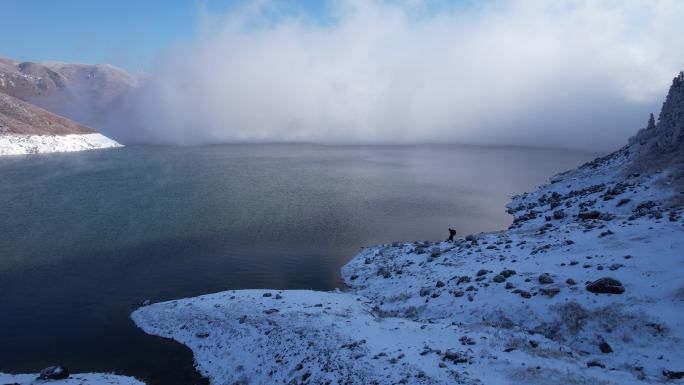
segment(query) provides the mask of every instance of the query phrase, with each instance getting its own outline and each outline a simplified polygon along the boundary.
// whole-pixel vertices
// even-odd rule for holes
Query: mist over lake
[[[193,369],[191,352],[178,344],[142,333],[128,317],[142,300],[160,301],[232,289],[253,288],[330,290],[341,287],[339,271],[363,246],[399,241],[445,239],[451,226],[461,235],[506,228],[512,222],[504,207],[512,195],[531,190],[555,173],[574,167],[596,156],[590,153],[510,147],[425,146],[328,146],[295,144],[291,145],[229,145],[198,147],[169,147],[135,146],[111,150],[0,159],[0,175],[11,182],[0,185],[0,199],[3,209],[0,218],[0,301],[3,311],[0,321],[0,371],[35,371],[55,361],[66,362],[76,371],[119,371],[145,379],[150,384],[183,384],[201,381]]]

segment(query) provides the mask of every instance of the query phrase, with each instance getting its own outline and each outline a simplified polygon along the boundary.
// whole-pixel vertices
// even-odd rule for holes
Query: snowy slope
[[[0,373],[0,384],[34,385],[41,384],[66,385],[144,385],[143,383],[131,377],[120,376],[111,374],[88,373],[71,375],[68,379],[62,380],[38,380],[38,374],[22,374],[16,375]]]
[[[198,369],[215,384],[334,383],[367,384],[621,384],[684,383],[684,222],[682,218],[682,195],[680,147],[658,153],[658,158],[676,157],[654,169],[640,165],[646,151],[665,151],[655,143],[661,139],[659,132],[673,132],[671,123],[659,124],[644,142],[634,143],[609,156],[557,176],[536,192],[516,196],[508,207],[515,220],[509,230],[473,235],[451,242],[387,244],[365,249],[342,268],[342,277],[350,289],[344,293],[251,290],[228,292],[144,306],[131,314],[135,323],[148,333],[177,340],[193,349]],[[684,87],[676,79],[670,92],[684,92]],[[631,171],[635,169],[651,170],[638,175]],[[671,108],[684,109],[679,103]]]
[[[79,151],[108,148],[123,147],[119,143],[98,133],[90,134],[49,135],[28,135],[6,134],[0,134],[0,155],[13,155],[30,154]]]

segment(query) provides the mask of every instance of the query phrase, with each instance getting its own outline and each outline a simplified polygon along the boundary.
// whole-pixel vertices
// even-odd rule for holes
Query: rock
[[[541,284],[550,284],[554,283],[554,281],[552,277],[547,273],[543,273],[545,274],[541,274],[538,278],[538,282]]]
[[[526,298],[531,298],[531,294],[529,292],[525,291],[523,291],[521,290],[519,294],[521,297]]]
[[[61,366],[51,366],[41,370],[39,375],[39,379],[44,380],[56,380],[67,379],[69,376],[69,372],[68,368]]]
[[[208,331],[207,333],[206,331],[204,332],[199,332],[194,335],[198,338],[206,338],[210,335]]]
[[[272,293],[268,292],[266,293],[265,293],[261,296],[264,297],[271,297],[272,295]]]
[[[471,281],[471,277],[467,276],[462,276],[457,280],[457,284],[466,283],[472,282]]]
[[[597,211],[593,210],[593,211],[580,212],[578,215],[579,218],[583,220],[598,219],[601,215],[601,213]]]
[[[482,269],[478,271],[476,275],[479,277],[488,274],[488,270]]]
[[[593,293],[610,294],[622,294],[625,290],[621,282],[613,278],[607,277],[603,277],[589,283],[586,287],[587,290]]]
[[[619,207],[624,205],[630,202],[632,200],[628,198],[622,198],[616,205],[616,207]]]
[[[476,237],[473,235],[469,235],[465,237],[465,241],[472,242],[472,241],[476,241]]]
[[[439,280],[438,280],[436,284],[436,287],[439,288],[444,287],[445,285],[445,283],[443,281]]]
[[[282,295],[278,294],[276,294],[275,299],[278,300],[282,299],[283,298]]]
[[[447,351],[446,351],[443,356],[442,360],[447,361],[445,360],[451,361],[456,364],[461,363],[467,363],[468,361],[468,357],[459,352]]]
[[[533,340],[530,340],[529,342],[530,346],[534,348],[538,347],[538,342]]]
[[[505,286],[505,289],[509,290],[514,288],[515,287],[513,283],[509,282],[507,282]]]
[[[560,288],[558,287],[546,287],[540,289],[541,294],[545,295],[552,298],[553,297],[559,293],[560,293]]]
[[[592,360],[588,362],[587,363],[587,367],[596,367],[605,368],[605,364],[604,364],[600,361],[596,360]]]
[[[606,354],[608,353],[612,353],[613,351],[611,347],[606,341],[601,338],[599,345],[599,350],[600,348],[601,352]]]
[[[277,309],[267,309],[269,310],[264,310],[263,312],[268,315],[273,314],[279,312],[279,310]]]
[[[559,220],[564,218],[565,217],[565,213],[563,209],[560,209],[553,212],[553,219]]]
[[[426,287],[422,288],[421,287],[419,294],[421,297],[428,296],[430,294],[431,290],[430,288]]]
[[[609,266],[609,270],[613,271],[617,270],[622,267],[625,265],[623,265],[618,263],[614,263]]]
[[[570,285],[576,285],[576,281],[574,279],[570,278],[569,277],[566,281],[567,284]]]
[[[356,280],[358,277],[358,275],[354,274],[350,276],[350,280]]]
[[[497,283],[502,283],[507,279],[502,275],[496,275],[492,280]]]
[[[681,379],[684,378],[684,371],[677,371],[663,370],[663,375],[669,379],[673,379],[673,380],[677,379]]]
[[[499,274],[506,278],[510,277],[511,276],[516,274],[516,272],[515,270],[505,269]]]

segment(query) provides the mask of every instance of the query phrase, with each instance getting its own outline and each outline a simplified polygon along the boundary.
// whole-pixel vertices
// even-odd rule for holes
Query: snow
[[[681,206],[667,207],[680,192],[662,186],[667,171],[646,176],[628,176],[623,172],[631,160],[630,151],[624,150],[553,178],[551,183],[534,192],[514,197],[508,207],[516,220],[510,229],[447,242],[396,243],[365,248],[341,270],[347,292],[243,290],[225,292],[143,306],[132,314],[133,321],[147,333],[173,339],[193,349],[198,370],[214,384],[235,383],[307,383],[447,384],[640,384],[668,382],[665,372],[684,370],[684,226]],[[625,294],[593,294],[584,285],[601,277],[612,277],[624,284]],[[577,214],[597,210],[600,218],[581,220]],[[538,278],[547,272],[555,282],[543,285]]]
[[[121,145],[115,141],[97,133],[91,134],[50,135],[30,135],[0,134],[0,155],[13,155],[79,151],[108,148],[121,147]]]
[[[11,374],[0,373],[0,384],[13,384],[26,385],[43,384],[66,385],[143,385],[145,384],[131,377],[110,374],[96,373],[73,374],[68,379],[60,380],[38,380],[38,374],[19,374],[15,375]]]

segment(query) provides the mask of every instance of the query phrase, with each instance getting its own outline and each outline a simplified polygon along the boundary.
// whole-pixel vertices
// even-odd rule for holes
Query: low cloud
[[[553,146],[606,150],[618,147],[646,121],[649,112],[657,112],[672,77],[684,66],[684,1],[576,1],[551,2],[515,1],[484,1],[460,6],[439,7],[437,2],[399,1],[344,1],[333,3],[324,18],[282,8],[281,3],[268,1],[253,2],[224,14],[203,13],[198,36],[175,47],[159,59],[125,114],[131,121],[125,124],[117,123],[116,136],[127,142],[192,144],[250,141],[307,141],[327,143],[394,143],[443,142]]]

